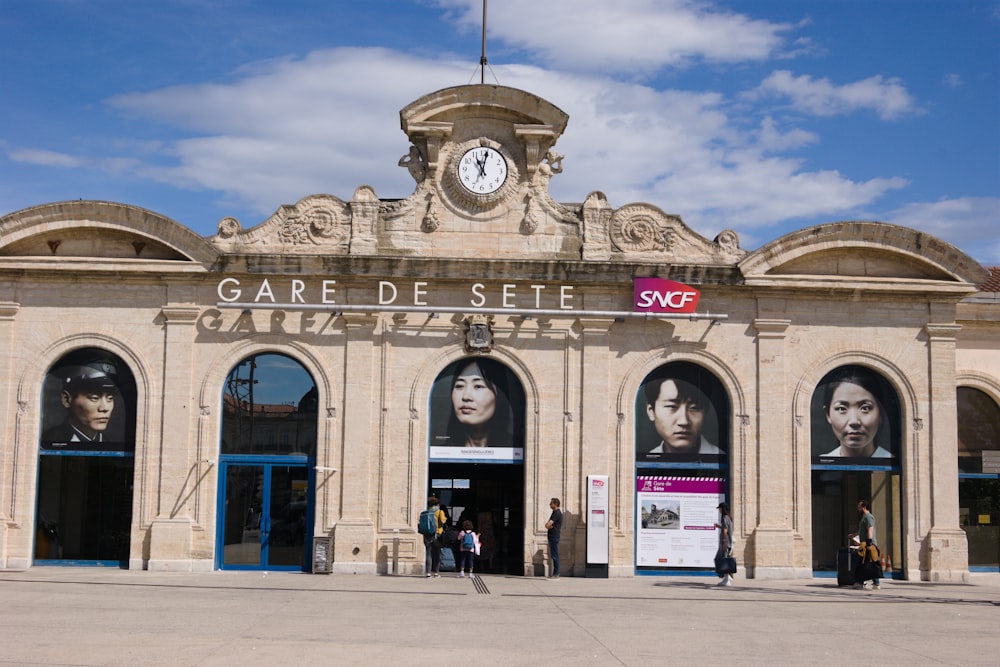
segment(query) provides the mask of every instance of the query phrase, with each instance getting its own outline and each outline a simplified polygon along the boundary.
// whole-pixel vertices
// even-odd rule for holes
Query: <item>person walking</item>
[[[856,580],[853,588],[858,589],[864,589],[867,580],[871,579],[873,583],[872,590],[880,590],[880,576],[879,568],[874,566],[866,556],[872,553],[871,547],[877,547],[875,532],[876,521],[869,504],[866,500],[858,500],[857,509],[860,515],[857,533],[852,533],[848,535],[849,540],[855,537],[859,539],[859,557],[855,568]]]
[[[559,580],[560,572],[559,544],[563,517],[560,507],[561,504],[559,498],[551,498],[550,503],[551,514],[545,525],[552,563],[552,570],[549,579]]]
[[[718,548],[715,557],[715,566],[716,574],[721,577],[719,586],[732,586],[732,574],[727,571],[723,573],[722,568],[724,560],[731,555],[733,544],[733,523],[730,510],[728,504],[723,502],[717,506],[720,516],[720,522],[714,525],[719,531],[719,535]]]

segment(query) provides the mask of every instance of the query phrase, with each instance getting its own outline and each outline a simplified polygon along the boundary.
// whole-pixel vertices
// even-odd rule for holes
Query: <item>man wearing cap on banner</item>
[[[60,402],[66,410],[66,417],[63,422],[45,431],[42,437],[43,445],[49,448],[93,448],[94,444],[104,442],[105,432],[109,426],[117,394],[117,371],[114,364],[106,360],[98,359],[79,366],[71,366],[56,372],[62,379]]]

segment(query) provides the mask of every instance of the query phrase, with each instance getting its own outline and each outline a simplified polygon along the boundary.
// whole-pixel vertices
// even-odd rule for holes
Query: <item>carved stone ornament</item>
[[[491,351],[493,346],[493,334],[492,330],[493,316],[484,314],[476,314],[468,317],[464,320],[466,332],[465,348],[467,352],[474,353],[487,353]]]
[[[440,225],[440,220],[436,211],[436,201],[432,192],[427,195],[427,202],[426,211],[421,222],[421,231],[427,233],[431,233],[438,229]]]
[[[228,239],[239,233],[242,229],[241,225],[237,219],[232,217],[224,217],[219,223],[217,231],[219,237],[223,239]]]
[[[677,224],[673,219],[641,205],[624,206],[613,214],[610,231],[612,242],[617,249],[624,252],[670,251],[673,245]]]
[[[285,219],[278,231],[278,238],[282,244],[341,244],[347,242],[349,235],[349,224],[335,208],[322,201],[306,201],[299,204]]]

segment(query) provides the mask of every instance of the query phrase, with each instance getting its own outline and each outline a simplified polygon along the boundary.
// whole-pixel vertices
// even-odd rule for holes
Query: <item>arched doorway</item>
[[[1000,408],[990,396],[981,390],[969,387],[957,387],[958,425],[960,523],[968,538],[968,561],[970,570],[996,572],[1000,569]]]
[[[128,566],[131,528],[135,440],[136,387],[133,376],[125,363],[115,355],[97,348],[83,348],[66,354],[53,365],[43,381],[36,506],[34,564]]]
[[[312,542],[315,481],[314,467],[318,421],[318,393],[312,377],[302,365],[288,356],[273,352],[249,356],[236,365],[228,374],[222,394],[222,431],[220,452],[218,527],[216,565],[221,569],[309,570],[308,546]]]
[[[655,575],[679,571],[705,571],[713,568],[718,539],[704,539],[705,531],[714,530],[718,504],[727,500],[729,452],[731,448],[730,399],[719,379],[705,368],[689,361],[675,361],[656,368],[644,378],[636,397],[635,410],[635,571],[641,575]]]
[[[461,529],[462,521],[469,520],[482,537],[482,552],[475,565],[479,572],[523,575],[525,571],[524,540],[524,467],[525,395],[521,382],[507,366],[493,359],[481,357],[467,357],[451,364],[439,374],[432,389],[430,400],[430,433],[428,451],[428,491],[440,499],[449,517],[450,527]]]
[[[834,576],[837,569],[838,551],[849,548],[846,535],[858,531],[858,501],[867,501],[876,520],[876,541],[886,561],[885,576],[902,575],[901,496],[901,440],[899,399],[896,391],[886,379],[871,369],[860,365],[846,365],[834,369],[821,379],[814,391],[811,402],[811,450],[812,560],[814,574]]]

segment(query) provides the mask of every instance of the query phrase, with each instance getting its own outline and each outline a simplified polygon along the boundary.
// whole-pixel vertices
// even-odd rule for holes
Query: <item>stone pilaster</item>
[[[165,305],[161,310],[164,323],[163,373],[159,442],[159,486],[156,490],[156,516],[150,527],[148,570],[170,570],[188,571],[192,569],[192,531],[194,523],[183,489],[195,464],[192,460],[195,404],[195,398],[191,395],[194,348],[195,323],[200,311],[197,306],[185,305]],[[156,450],[155,446],[149,449],[151,457]]]
[[[573,497],[563,500],[563,510],[568,505],[574,509],[578,519],[573,541],[574,554],[560,554],[562,560],[572,563],[572,571],[575,576],[584,576],[587,559],[586,512],[587,498],[578,494],[582,488],[586,495],[585,482],[588,474],[607,474],[611,483],[618,479],[613,463],[618,459],[609,443],[615,442],[614,433],[616,416],[606,393],[602,391],[587,391],[586,387],[608,387],[611,365],[611,347],[608,333],[614,322],[614,318],[580,318],[579,323],[582,331],[580,368],[581,376],[579,384],[581,388],[578,431],[581,444],[580,470],[572,470],[572,456],[565,456],[568,478],[579,482],[572,485]],[[609,506],[609,553],[612,553],[613,529],[619,527],[623,518],[616,513],[616,505]]]
[[[967,536],[959,524],[958,487],[957,402],[956,394],[955,363],[956,336],[961,329],[961,325],[928,323],[925,327],[928,339],[929,357],[929,417],[930,495],[931,527],[921,546],[921,580],[940,582],[967,582],[969,577]]]
[[[14,380],[12,368],[12,360],[15,347],[14,342],[14,319],[20,308],[19,303],[9,302],[0,302],[0,423],[10,424],[15,422],[11,411],[16,402],[15,392],[17,384]],[[16,477],[11,460],[13,448],[0,448],[0,569],[7,567],[7,545],[8,523],[12,499],[10,495],[16,491]]]
[[[766,579],[794,577],[793,538],[791,511],[793,501],[793,460],[788,454],[791,450],[789,398],[786,377],[786,331],[792,321],[781,319],[757,319],[752,323],[757,332],[757,393],[756,470],[736,474],[755,475],[753,482],[756,493],[757,523],[749,539],[745,553],[748,574],[752,577]],[[735,518],[739,526],[739,508],[734,508]]]
[[[342,505],[340,517],[333,528],[333,572],[346,573],[376,573],[376,540],[374,523],[371,518],[374,514],[370,504],[378,501],[372,488],[372,481],[375,477],[372,452],[380,451],[372,439],[380,437],[380,406],[376,405],[375,383],[371,379],[378,376],[375,332],[378,316],[362,313],[345,313],[346,345],[344,356],[344,412],[351,417],[343,420],[343,466],[340,475]]]

